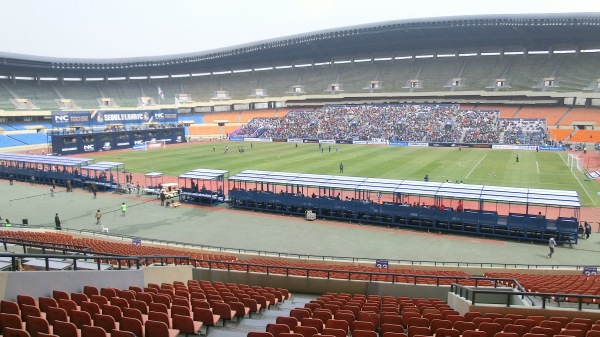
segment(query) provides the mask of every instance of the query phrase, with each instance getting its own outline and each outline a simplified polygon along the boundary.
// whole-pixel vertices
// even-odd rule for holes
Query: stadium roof
[[[360,58],[385,57],[423,53],[467,53],[541,50],[575,50],[600,48],[600,13],[570,13],[566,14],[526,14],[465,16],[400,20],[332,29],[255,42],[226,48],[195,53],[149,57],[106,59],[68,59],[8,53],[0,53],[0,75],[15,76],[57,76],[72,77],[137,76],[183,74],[285,65],[297,62],[328,62],[334,60],[350,60]]]
[[[433,182],[342,176],[263,171],[255,170],[244,170],[229,178],[230,181],[273,184],[279,185],[334,188],[342,190],[367,191],[373,192],[396,193],[446,198],[480,200],[493,202],[544,205],[557,207],[580,208],[580,202],[576,191],[564,190],[553,190],[479,185]]]

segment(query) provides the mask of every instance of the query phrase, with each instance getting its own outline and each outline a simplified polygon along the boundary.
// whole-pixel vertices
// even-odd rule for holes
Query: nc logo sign
[[[155,118],[160,119],[164,119],[164,113],[156,113],[154,114]]]
[[[85,150],[83,151],[95,151],[95,146],[92,144],[88,145],[84,145],[83,149]]]
[[[142,145],[145,143],[141,140],[135,140],[134,145]]]
[[[55,118],[55,122],[62,123],[69,122],[69,116],[67,115],[55,115],[54,118]]]

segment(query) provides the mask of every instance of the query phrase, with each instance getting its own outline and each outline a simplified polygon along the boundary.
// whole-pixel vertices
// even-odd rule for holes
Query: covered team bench
[[[187,203],[215,205],[226,202],[227,200],[225,193],[225,179],[228,177],[229,171],[209,169],[196,169],[178,176],[180,188],[179,201]]]
[[[119,173],[126,170],[125,169],[124,163],[116,162],[99,162],[81,168],[81,179],[83,187],[95,185],[99,191],[111,191],[121,187],[126,188],[120,184]]]
[[[160,193],[160,187],[158,186],[161,186],[163,182],[163,173],[157,172],[152,172],[144,175],[144,180],[145,178],[144,185],[145,186],[142,190],[144,194],[152,194],[159,195]]]
[[[7,153],[0,153],[0,179],[13,179],[17,181],[23,181],[33,183],[51,184],[53,182],[60,186],[66,186],[68,181],[72,187],[76,187],[81,186],[81,167],[89,165],[95,161],[93,159],[85,158],[75,158],[54,156],[34,155]]]
[[[245,170],[229,178],[229,206],[236,208],[300,215],[305,216],[308,210],[318,217],[381,224],[390,227],[407,227],[439,232],[454,232],[487,237],[494,237],[543,242],[547,242],[550,236],[556,236],[559,243],[576,243],[580,205],[576,191],[535,189],[495,186],[475,185],[445,182],[419,181],[278,172]]]

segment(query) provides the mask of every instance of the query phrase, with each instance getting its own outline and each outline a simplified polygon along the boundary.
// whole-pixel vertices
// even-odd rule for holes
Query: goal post
[[[145,141],[144,146],[145,144],[145,150],[158,149],[162,149],[166,148],[166,140],[152,140],[150,141]]]
[[[576,170],[582,172],[584,171],[583,163],[583,159],[579,157],[569,153],[568,156],[567,161],[567,165],[571,171],[575,171]]]

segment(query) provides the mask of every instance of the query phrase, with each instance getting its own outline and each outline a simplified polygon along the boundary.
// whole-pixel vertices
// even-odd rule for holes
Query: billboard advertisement
[[[137,146],[144,146],[146,141],[163,140],[168,144],[182,143],[187,141],[184,132],[184,128],[174,128],[154,129],[108,132],[73,134],[52,135],[52,142],[53,152],[56,154],[64,155],[105,151],[124,149],[131,149]]]
[[[132,124],[155,123],[163,124],[168,123],[178,123],[178,113],[176,109],[161,109],[159,110],[101,110],[79,111],[52,111],[52,124],[55,128],[78,127],[95,127],[116,124]]]

